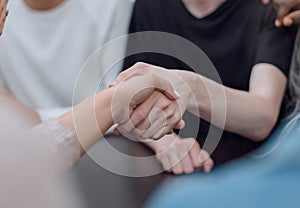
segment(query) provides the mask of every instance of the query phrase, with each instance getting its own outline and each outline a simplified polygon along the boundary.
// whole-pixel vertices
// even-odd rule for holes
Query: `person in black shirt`
[[[137,0],[134,9],[129,33],[149,31],[159,31],[174,34],[189,40],[205,52],[214,65],[221,79],[221,82],[209,76],[205,67],[192,68],[176,58],[161,54],[148,52],[131,55],[125,59],[125,69],[139,62],[144,62],[169,69],[181,69],[169,71],[170,77],[174,74],[178,75],[184,79],[194,91],[198,106],[188,103],[186,109],[198,108],[201,119],[197,139],[200,145],[196,143],[187,154],[182,154],[182,149],[186,150],[189,144],[175,135],[166,137],[149,144],[157,154],[168,148],[171,140],[179,144],[164,157],[160,159],[164,168],[176,174],[190,173],[201,167],[209,173],[212,165],[195,161],[195,154],[200,154],[200,146],[214,138],[206,138],[211,122],[216,132],[223,126],[216,121],[211,121],[211,101],[218,103],[223,103],[216,93],[209,95],[206,89],[206,84],[217,91],[224,88],[227,102],[225,129],[215,151],[209,151],[216,166],[242,156],[257,148],[268,136],[276,124],[280,114],[280,109],[285,91],[296,30],[295,28],[278,28],[274,25],[276,14],[271,5],[266,6],[262,4],[260,0],[229,0],[225,1],[211,0]],[[155,45],[152,39],[147,36],[145,38],[137,41],[128,40],[128,51],[132,51],[136,48],[151,48],[151,44]],[[137,64],[129,70],[121,74],[116,83],[120,81],[130,73],[142,73],[143,69],[148,67],[144,64]],[[163,96],[156,95],[157,100],[152,97],[140,107],[141,111],[150,105],[157,108],[159,102],[164,99]],[[140,123],[133,121],[138,129],[147,129],[150,121],[146,120]],[[183,99],[190,99],[189,92],[185,91],[178,85],[178,91]],[[161,48],[172,50],[172,45],[167,40],[159,42]],[[200,62],[201,58],[187,52],[191,59]],[[132,114],[132,120],[139,118]],[[164,105],[163,111],[169,111]],[[162,68],[156,69],[164,71]]]

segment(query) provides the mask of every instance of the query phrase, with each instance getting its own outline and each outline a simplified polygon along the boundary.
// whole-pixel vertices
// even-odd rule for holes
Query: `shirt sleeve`
[[[259,38],[257,42],[256,53],[254,61],[254,65],[261,63],[268,63],[273,65],[277,67],[288,77],[289,71],[293,50],[295,38],[297,32],[297,28],[295,27],[286,28],[286,27],[277,28],[275,25],[276,13],[273,9],[271,5],[267,7],[261,26]]]
[[[80,153],[77,145],[75,132],[74,132],[58,119],[54,119],[43,123],[33,129],[32,132],[35,137],[44,143],[45,143],[46,147],[49,151],[51,158],[55,164],[57,164],[59,169],[62,173],[72,168],[79,161],[80,157]]]
[[[40,117],[43,122],[48,121],[48,120],[56,118],[62,115],[68,111],[72,109],[71,105],[70,107],[64,107],[50,108],[36,109],[36,110],[38,113]]]

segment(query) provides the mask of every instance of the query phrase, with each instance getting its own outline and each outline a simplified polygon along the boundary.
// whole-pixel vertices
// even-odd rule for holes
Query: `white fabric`
[[[71,179],[69,174],[64,174],[66,169],[76,164],[79,158],[79,152],[76,146],[75,136],[73,132],[57,120],[42,124],[28,133],[28,127],[23,118],[9,107],[1,106],[0,113],[0,165],[1,169],[0,174],[0,208],[81,208],[86,207],[80,200],[80,196],[77,191],[76,187]]]
[[[41,109],[36,109],[36,110],[38,113],[42,121],[47,121],[54,118],[57,118],[63,114],[67,112],[72,109],[69,107],[55,107],[57,108]]]
[[[76,138],[76,134],[63,123],[59,119],[54,119],[43,123],[39,125],[32,129],[31,133],[32,133],[33,137],[37,138],[44,143],[45,143],[49,153],[53,159],[56,163],[58,167],[59,172],[63,173],[72,168],[77,164],[80,158],[80,153],[77,145]]]
[[[37,109],[41,112],[46,111],[49,118],[57,116],[57,107],[63,107],[61,113],[65,112],[65,108],[72,106],[72,98],[74,86],[79,72],[88,57],[98,48],[110,40],[127,33],[129,22],[131,15],[133,0],[67,0],[60,6],[52,10],[40,12],[29,9],[22,0],[12,0],[9,5],[10,14],[3,35],[0,39],[0,86],[5,87],[24,103],[33,108]],[[87,83],[98,81],[106,69],[99,67],[86,78]],[[102,88],[106,87],[117,76],[119,68],[105,78],[107,79],[101,84]],[[87,91],[83,88],[79,97],[83,99],[88,96]],[[49,117],[49,111],[54,108],[56,113]],[[126,46],[115,52],[123,53]]]

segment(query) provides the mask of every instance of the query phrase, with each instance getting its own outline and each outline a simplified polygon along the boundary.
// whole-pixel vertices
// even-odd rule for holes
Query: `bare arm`
[[[195,92],[198,106],[190,102],[188,108],[199,108],[199,112],[202,118],[208,121],[211,121],[212,101],[217,105],[226,103],[226,113],[225,130],[241,135],[255,141],[262,141],[268,136],[276,123],[279,115],[280,108],[285,90],[286,89],[287,79],[283,73],[273,65],[267,64],[259,64],[254,67],[251,76],[249,90],[248,92],[225,87],[204,77],[190,73],[186,73],[182,71],[177,71],[176,74],[182,74],[193,90]],[[224,90],[225,96],[225,102],[219,94],[213,92],[220,92]],[[214,124],[220,126],[217,119]],[[209,92],[207,89],[209,86]]]
[[[153,71],[153,73],[160,74],[171,83],[181,96],[178,102],[181,108],[181,112],[184,112],[186,109],[217,126],[223,128],[228,131],[241,135],[254,141],[262,141],[268,136],[277,121],[281,105],[287,82],[285,75],[276,67],[270,64],[259,64],[253,67],[250,82],[249,91],[242,91],[226,87],[200,75],[190,72],[182,70],[167,70],[163,68],[138,62],[137,64],[121,74],[116,80],[114,84],[120,83],[130,77]],[[178,80],[179,76],[183,81]],[[214,110],[214,116],[212,117]]]
[[[4,88],[0,88],[0,108],[4,110],[6,110],[8,109],[15,113],[19,115],[20,121],[22,121],[26,127],[32,127],[37,125],[42,122],[37,112],[34,110],[28,107],[24,104],[15,98],[9,91]]]
[[[60,117],[60,120],[76,133],[78,146],[82,156],[85,152],[85,151],[95,144],[114,123],[121,124],[127,122],[131,114],[139,104],[143,103],[151,94],[157,90],[160,91],[171,100],[175,101],[178,97],[169,83],[165,80],[151,74],[147,74],[139,77],[135,77],[115,87],[105,90],[94,95],[75,106],[72,111],[67,112],[66,114]],[[153,129],[152,136],[162,127],[158,126]],[[178,118],[177,123],[181,121],[181,118]]]

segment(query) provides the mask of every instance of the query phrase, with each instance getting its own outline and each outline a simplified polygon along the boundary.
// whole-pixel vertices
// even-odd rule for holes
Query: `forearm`
[[[111,109],[111,102],[113,93],[113,89],[110,89],[100,92],[93,96],[85,100],[76,106],[70,111],[58,118],[76,133],[78,147],[81,155],[82,155],[100,139],[103,135],[113,124]]]
[[[278,116],[280,107],[276,106],[267,99],[260,95],[227,87],[199,75],[193,73],[189,73],[184,75],[180,71],[176,73],[181,74],[189,85],[194,93],[195,100],[191,99],[187,106],[188,110],[205,120],[217,126],[233,133],[238,134],[255,141],[260,141],[266,138],[276,123]],[[278,99],[282,101],[283,92],[278,92]]]
[[[24,123],[24,128],[25,126],[30,128],[39,124],[42,122],[38,114],[35,110],[28,107],[20,101],[13,96],[9,91],[4,88],[0,88],[0,101],[1,109],[5,109],[7,111],[9,110],[17,114],[20,122]]]

